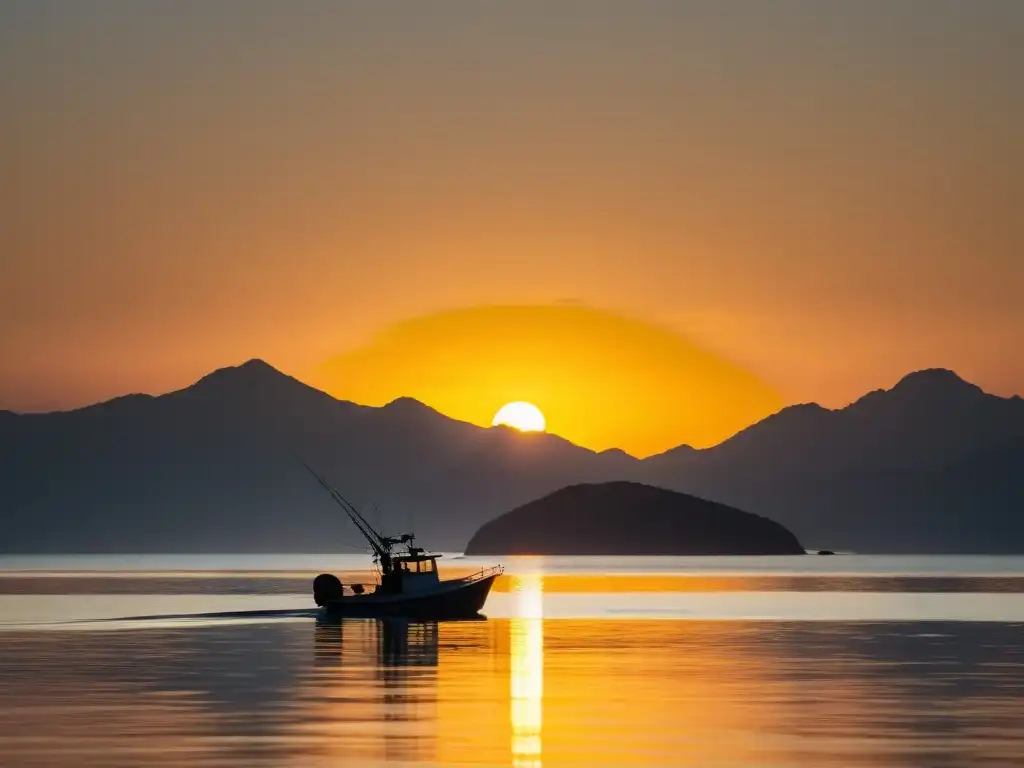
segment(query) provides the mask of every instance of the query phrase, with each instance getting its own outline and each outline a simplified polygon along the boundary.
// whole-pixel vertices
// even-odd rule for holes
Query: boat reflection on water
[[[484,617],[438,621],[389,618],[374,619],[318,617],[315,630],[315,664],[327,674],[321,678],[333,689],[340,684],[346,689],[344,696],[374,680],[368,699],[380,708],[378,716],[386,724],[405,723],[406,732],[387,727],[381,729],[381,760],[436,759],[440,763],[445,752],[454,748],[451,735],[433,732],[441,711],[467,713],[485,711],[489,700],[507,707],[512,740],[503,749],[488,738],[498,734],[486,728],[469,734],[457,730],[462,750],[471,742],[481,758],[508,760],[519,768],[541,768],[544,660],[543,577],[526,574],[511,577],[509,589],[513,597],[513,618],[493,621],[490,633],[486,628],[461,630],[457,625],[489,621]],[[474,665],[481,663],[481,652],[494,651],[501,643],[494,634],[508,632],[509,677],[503,692],[474,687],[483,679]],[[343,695],[335,691],[326,695],[332,702]],[[332,718],[341,717],[336,703]],[[445,664],[439,664],[439,656],[444,656]]]
[[[385,668],[402,667],[434,667],[438,666],[439,624],[487,621],[483,615],[465,618],[438,621],[395,618],[365,619],[334,618],[326,614],[317,618],[315,633],[315,662],[317,666],[341,665],[346,639],[357,647],[365,649],[368,643],[376,645],[376,660],[378,665]],[[349,652],[357,649],[350,647]]]
[[[378,663],[383,667],[436,667],[438,663],[439,630],[437,621],[411,622],[407,620],[393,620],[384,620],[379,623],[381,630]]]
[[[539,575],[521,575],[512,578],[511,590],[516,596],[516,617],[510,620],[510,679],[512,743],[512,765],[522,768],[541,768],[542,742],[541,738],[543,687],[543,577]]]

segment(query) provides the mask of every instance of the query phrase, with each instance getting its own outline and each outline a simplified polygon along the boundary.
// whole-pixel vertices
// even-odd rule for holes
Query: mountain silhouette
[[[340,551],[362,541],[300,464],[299,455],[320,471],[377,524],[393,532],[412,527],[426,546],[461,550],[478,527],[503,513],[569,485],[627,480],[681,491],[771,517],[797,534],[809,547],[869,551],[1024,551],[1024,531],[1017,523],[1024,480],[1024,400],[990,395],[946,370],[920,371],[836,411],[810,404],[788,407],[714,447],[698,451],[685,445],[642,461],[617,450],[595,453],[552,434],[519,432],[505,427],[483,428],[448,418],[415,399],[401,398],[381,407],[363,406],[333,398],[257,360],[217,370],[184,389],[158,396],[130,395],[72,411],[38,414],[0,414],[0,550],[12,552]]]
[[[766,473],[792,470],[833,472],[877,468],[912,468],[955,460],[1007,436],[1024,435],[1024,400],[991,396],[947,370],[925,370],[906,376],[891,389],[871,392],[845,408],[830,411],[816,404],[792,405],[748,428],[716,447],[680,456],[683,461],[705,461],[714,456],[714,462],[730,466],[760,465]]]
[[[380,408],[339,401],[257,360],[215,371],[189,387],[160,396],[132,395],[69,412],[19,415],[0,423],[0,494],[5,508],[0,518],[0,547],[7,551],[337,551],[345,544],[363,545],[356,532],[302,467],[299,456],[323,472],[377,523],[393,530],[411,524],[435,546],[460,549],[477,526],[512,502],[526,501],[539,490],[550,491],[573,477],[594,454],[551,434],[522,435],[506,428],[487,430],[445,417],[422,403],[404,397]],[[518,478],[522,489],[509,493],[507,478]]]
[[[1024,465],[1009,445],[1024,436],[1024,400],[990,395],[947,370],[927,370],[909,374],[890,389],[871,392],[845,408],[830,411],[813,403],[788,407],[713,448],[683,455],[674,464],[673,486],[770,516],[795,530],[809,544],[867,551],[1024,551],[1024,536],[1005,538],[999,534],[1012,516],[1008,504],[1024,485]],[[971,482],[985,474],[992,475],[993,486]],[[945,496],[946,486],[956,477],[958,492]],[[973,486],[976,496],[963,491]]]

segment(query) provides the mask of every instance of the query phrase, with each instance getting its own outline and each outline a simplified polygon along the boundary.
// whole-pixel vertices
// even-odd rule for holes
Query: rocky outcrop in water
[[[472,538],[466,550],[467,555],[500,554],[617,555],[741,555],[804,554],[804,549],[794,534],[773,520],[682,493],[633,482],[610,482],[606,483],[572,485],[517,508],[484,525]]]

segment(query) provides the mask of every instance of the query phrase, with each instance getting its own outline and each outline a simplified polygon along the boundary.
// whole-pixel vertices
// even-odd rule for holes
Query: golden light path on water
[[[535,574],[513,576],[510,588],[516,599],[516,618],[510,619],[510,664],[512,748],[513,765],[519,768],[542,768],[542,715],[544,659],[543,642],[543,576]]]

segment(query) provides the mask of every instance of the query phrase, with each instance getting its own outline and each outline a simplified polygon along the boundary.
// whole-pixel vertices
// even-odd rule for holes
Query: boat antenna
[[[379,557],[389,556],[390,542],[373,528],[352,504],[336,489],[315,471],[304,461],[300,460],[303,465],[329,493],[334,501],[343,509],[357,528],[370,544],[375,554]]]

